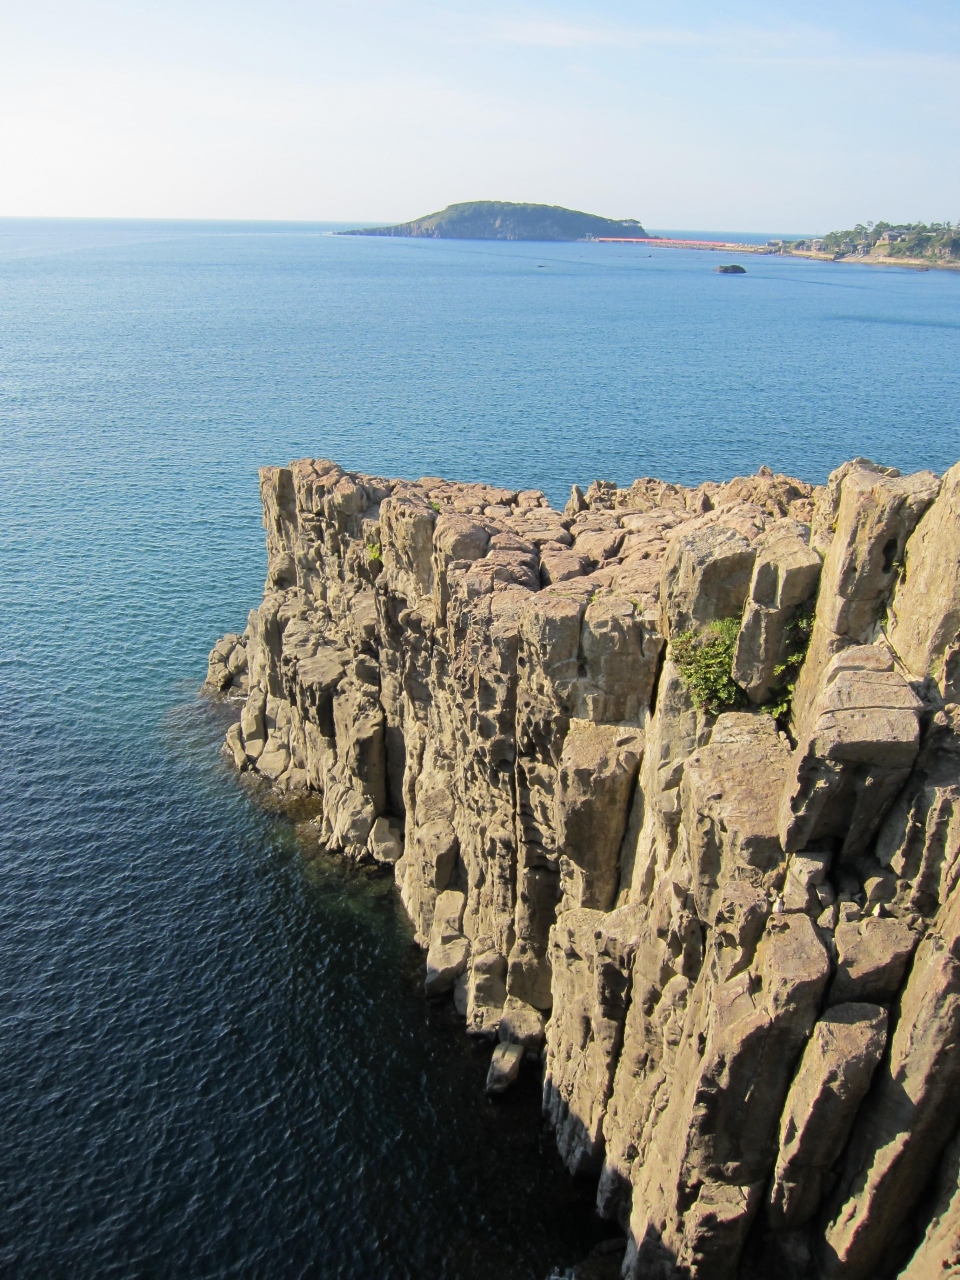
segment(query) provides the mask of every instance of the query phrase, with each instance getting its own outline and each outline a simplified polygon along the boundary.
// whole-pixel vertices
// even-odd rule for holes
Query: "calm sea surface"
[[[505,244],[333,238],[314,226],[0,222],[0,830],[4,890],[0,896],[0,1275],[19,1277],[309,1277],[535,1280],[586,1251],[595,1237],[588,1198],[564,1177],[538,1124],[535,1078],[497,1106],[482,1099],[486,1057],[421,1000],[418,957],[390,884],[324,858],[297,824],[252,801],[218,754],[225,713],[197,696],[210,644],[258,602],[265,569],[255,468],[311,454],[382,474],[438,474],[541,489],[562,504],[571,482],[652,474],[689,483],[773,466],[815,481],[856,453],[907,469],[944,468],[960,458],[960,276],[747,257],[745,278],[715,275],[719,255],[619,246]]]

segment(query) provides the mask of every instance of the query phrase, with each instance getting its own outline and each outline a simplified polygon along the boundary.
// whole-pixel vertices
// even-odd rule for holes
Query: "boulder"
[[[485,1088],[488,1095],[498,1095],[504,1093],[518,1078],[524,1055],[524,1047],[518,1043],[500,1042],[494,1049],[487,1075]]]
[[[377,862],[390,865],[396,865],[403,853],[403,844],[398,828],[390,824],[386,818],[382,816],[377,818],[372,827],[368,839],[368,849]]]

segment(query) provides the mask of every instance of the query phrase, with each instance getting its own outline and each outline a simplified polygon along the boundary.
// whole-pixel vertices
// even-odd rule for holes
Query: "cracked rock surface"
[[[391,871],[425,957],[425,994],[454,1002],[468,1033],[491,1043],[490,1094],[508,1089],[520,1071],[542,1070],[544,1114],[570,1171],[596,1180],[598,1212],[622,1226],[627,1247],[603,1259],[627,1280],[813,1280],[960,1275],[960,709],[957,705],[960,644],[960,470],[909,475],[856,458],[819,489],[771,472],[691,489],[644,478],[625,488],[597,480],[556,512],[541,493],[427,478],[414,482],[350,473],[329,461],[305,460],[260,471],[269,570],[263,598],[243,633],[226,635],[211,651],[207,688],[242,701],[225,743],[231,760],[283,794],[314,795],[326,846]],[[672,651],[677,637],[716,637],[719,621],[735,632],[723,702],[695,697]],[[809,646],[796,651],[799,617]]]

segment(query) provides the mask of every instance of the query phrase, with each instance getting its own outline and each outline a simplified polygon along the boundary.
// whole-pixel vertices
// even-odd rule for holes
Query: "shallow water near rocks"
[[[459,1034],[451,1009],[422,1000],[422,963],[388,878],[346,866],[319,850],[308,827],[262,803],[229,770],[218,747],[232,710],[197,697],[209,645],[259,601],[265,566],[255,467],[313,454],[387,474],[436,474],[542,489],[561,504],[571,483],[652,473],[688,483],[747,472],[764,463],[818,482],[841,460],[863,452],[891,465],[942,469],[960,457],[960,276],[749,258],[739,280],[716,275],[717,255],[599,245],[511,245],[335,239],[314,228],[226,225],[0,222],[0,672],[8,696],[0,726],[0,820],[5,876],[0,908],[0,1006],[5,1139],[0,1146],[0,1272],[24,1277],[296,1276],[540,1279],[586,1252],[601,1233],[590,1213],[590,1191],[567,1180],[538,1121],[536,1072],[496,1105],[482,1098],[487,1053]]]

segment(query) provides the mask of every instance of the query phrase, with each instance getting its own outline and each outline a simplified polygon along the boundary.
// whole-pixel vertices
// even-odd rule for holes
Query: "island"
[[[339,235],[488,240],[575,242],[606,238],[649,239],[641,223],[634,219],[612,219],[552,205],[492,201],[472,201],[451,205],[440,211],[397,225],[340,231]]]
[[[730,264],[726,265],[722,265],[716,268],[717,274],[734,275],[746,274],[746,270],[742,265],[736,264]]]
[[[623,1232],[609,1275],[628,1280],[857,1280],[946,1276],[960,1248],[960,876],[960,468],[908,475],[860,457],[839,467],[822,488],[762,467],[756,474],[689,488],[653,478],[575,486],[561,511],[536,489],[351,472],[324,458],[260,470],[267,557],[266,590],[244,633],[224,635],[211,652],[207,688],[235,702],[225,750],[253,795],[312,814],[323,846],[393,879],[422,953],[425,996],[445,1002],[488,1059],[490,1096],[539,1074],[544,1114],[570,1172],[595,1182],[598,1213]],[[371,1058],[405,1048],[384,1042],[360,1046]]]

